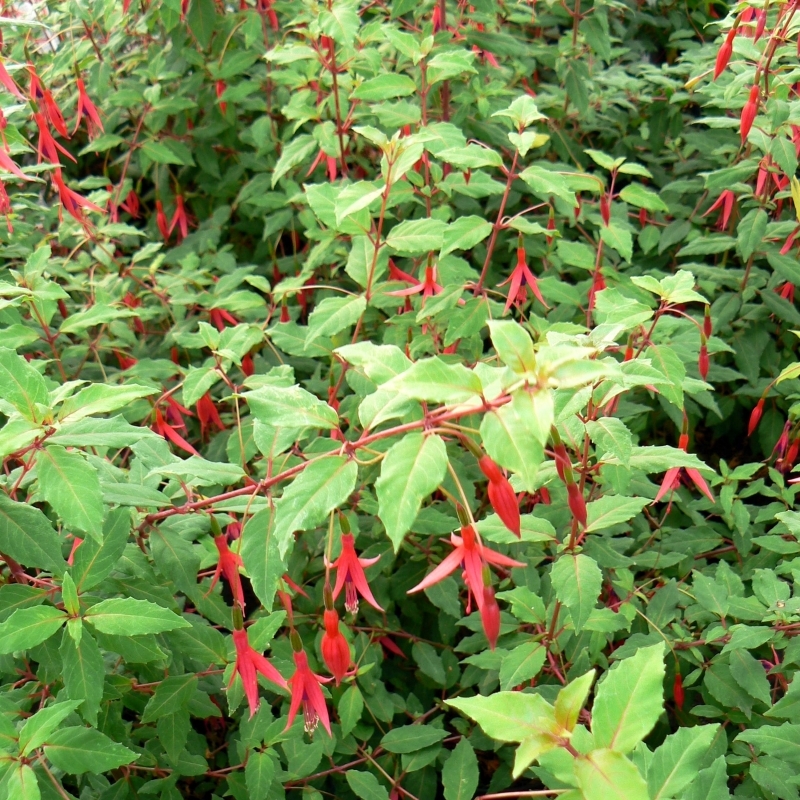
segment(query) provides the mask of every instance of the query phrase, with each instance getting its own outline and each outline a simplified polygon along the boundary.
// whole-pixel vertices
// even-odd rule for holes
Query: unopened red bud
[[[685,697],[685,695],[682,683],[682,675],[677,671],[673,685],[673,697],[676,705],[679,710],[683,708]]]
[[[733,39],[736,34],[736,29],[734,26],[729,32],[719,50],[716,59],[714,73],[714,81],[718,78],[726,68],[732,55],[732,51]]]
[[[495,597],[495,593],[493,587],[489,586],[483,586],[483,602],[480,608],[480,612],[485,635],[489,643],[490,649],[494,650],[500,631],[500,610]]]
[[[600,199],[600,211],[601,217],[605,226],[608,226],[610,221],[610,205],[609,201],[608,196],[604,194]]]
[[[538,493],[542,503],[546,505],[550,505],[551,501],[549,490],[545,487],[541,487]]]
[[[748,427],[748,436],[752,435],[756,429],[763,414],[765,399],[766,398],[762,397],[752,411],[750,417]]]
[[[698,368],[701,376],[704,381],[707,377],[709,369],[709,358],[707,346],[706,344],[701,344],[698,362]]]
[[[740,120],[740,133],[742,144],[746,141],[758,111],[758,106],[759,90],[758,85],[754,84],[750,90],[748,99],[743,108]]]
[[[575,519],[585,528],[587,521],[587,513],[585,501],[577,483],[571,483],[567,485],[568,497],[568,505]]]
[[[503,475],[502,472],[496,463],[487,455],[483,455],[479,459],[478,463],[481,470],[486,477],[491,481],[499,481],[503,479]]]
[[[489,481],[488,494],[491,505],[506,527],[519,538],[521,534],[521,522],[517,496],[507,479],[502,474],[499,481]]]

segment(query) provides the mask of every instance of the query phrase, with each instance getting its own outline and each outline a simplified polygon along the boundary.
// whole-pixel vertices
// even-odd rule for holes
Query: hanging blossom
[[[69,139],[70,137],[62,112],[55,101],[50,91],[44,87],[33,65],[30,62],[27,66],[30,80],[29,87],[29,95],[31,100],[35,103],[42,102],[44,106],[46,115],[50,123],[63,138]]]
[[[247,632],[244,628],[241,609],[235,606],[233,614],[234,618],[234,628],[232,634],[236,652],[236,658],[235,667],[228,686],[229,690],[237,674],[241,677],[250,712],[251,719],[259,708],[260,702],[258,691],[258,673],[262,674],[266,679],[283,689],[289,689],[287,682],[267,658],[253,649],[248,640]]]
[[[517,496],[508,480],[495,462],[488,455],[484,455],[479,458],[478,465],[489,481],[488,488],[488,495],[490,503],[506,527],[519,538],[521,534],[521,522]]]
[[[437,283],[437,271],[435,266],[427,266],[425,270],[425,279],[421,282],[406,273],[399,270],[395,270],[403,276],[402,280],[408,280],[412,281],[414,285],[405,289],[388,292],[389,296],[406,297],[421,293],[424,300],[441,292],[444,288]]]
[[[717,226],[718,230],[725,230],[728,225],[734,205],[736,197],[732,190],[726,189],[719,196],[713,204],[703,215],[704,217],[719,209],[720,213],[717,222]]]
[[[296,669],[295,673],[288,681],[291,692],[291,699],[286,730],[290,729],[302,704],[304,716],[304,727],[306,732],[313,733],[321,722],[328,735],[332,735],[326,702],[320,684],[328,682],[332,679],[324,678],[312,672],[309,666],[307,656],[303,649],[301,640],[297,632],[293,630],[290,637],[293,649],[293,657]]]
[[[379,561],[380,556],[372,558],[359,558],[354,547],[354,536],[348,530],[341,535],[342,550],[340,556],[329,566],[336,571],[336,580],[333,592],[333,599],[337,598],[343,588],[345,588],[345,607],[348,612],[353,614],[357,613],[359,604],[358,598],[359,594],[378,611],[383,611],[382,607],[378,604],[373,595],[364,572],[364,567],[372,566]],[[342,517],[343,525],[349,527],[345,517]]]
[[[510,284],[504,314],[515,304],[520,305],[525,302],[527,295],[527,287],[529,287],[535,296],[545,308],[549,308],[540,292],[537,279],[528,267],[525,248],[520,245],[517,249],[517,263],[510,276],[497,287],[501,287]]]
[[[89,97],[86,91],[85,84],[79,76],[76,80],[79,94],[76,117],[76,122],[72,134],[73,135],[77,132],[83,118],[86,117],[87,132],[91,140],[95,139],[99,132],[104,132],[104,128],[97,109]]]
[[[339,686],[342,679],[346,674],[351,662],[350,648],[345,637],[339,628],[339,616],[333,605],[333,598],[329,583],[324,586],[324,601],[325,605],[323,619],[325,631],[320,644],[323,659],[328,669],[334,677],[337,686]]]
[[[409,595],[426,589],[443,580],[463,565],[465,580],[468,589],[474,597],[479,610],[484,604],[484,567],[490,564],[505,568],[524,568],[525,564],[495,551],[483,545],[475,528],[468,520],[462,519],[461,536],[451,533],[451,540],[454,550],[445,557],[443,561],[418,584],[408,591]],[[463,514],[459,506],[459,517]]]
[[[222,533],[213,515],[211,518],[212,530],[215,534],[214,540],[219,556],[217,565],[207,595],[211,591],[219,580],[220,576],[224,576],[230,587],[235,602],[244,610],[245,604],[243,589],[239,569],[244,565],[240,555],[230,550],[228,543],[228,537],[226,533]]]
[[[104,210],[71,189],[67,187],[63,180],[62,174],[60,169],[55,169],[51,174],[51,179],[57,190],[62,208],[65,210],[88,231],[92,227],[84,212],[85,209],[104,214]]]
[[[713,503],[715,499],[705,480],[695,468],[671,468],[666,473],[656,497],[653,502],[658,502],[668,493],[677,489],[680,483],[680,475],[683,470],[689,478],[700,491]],[[679,448],[685,452],[687,452],[689,438],[687,433],[682,433],[679,439]]]
[[[196,403],[197,416],[200,423],[201,431],[201,436],[204,440],[212,427],[216,427],[220,431],[224,431],[226,427],[221,418],[214,402],[211,397],[209,392],[206,392]]]
[[[195,448],[178,433],[174,426],[169,423],[165,420],[160,408],[156,407],[154,411],[154,421],[152,428],[156,433],[192,455],[199,455]]]

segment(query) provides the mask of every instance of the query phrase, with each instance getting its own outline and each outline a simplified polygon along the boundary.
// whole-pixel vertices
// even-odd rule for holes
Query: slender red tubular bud
[[[726,68],[732,54],[732,48],[733,40],[736,34],[736,26],[729,31],[717,54],[714,72],[714,81],[718,78]]]
[[[329,671],[333,675],[338,686],[347,672],[350,662],[350,652],[348,643],[339,628],[339,618],[336,609],[324,610],[324,622],[325,630],[321,642],[321,649],[324,661]]]
[[[538,492],[540,498],[542,503],[546,505],[550,505],[551,501],[549,490],[545,487],[541,487]]]
[[[752,410],[750,417],[748,427],[748,436],[751,436],[755,431],[763,414],[765,399],[763,396]]]
[[[743,108],[740,120],[740,129],[741,141],[744,144],[751,129],[758,110],[759,88],[755,84],[751,87],[748,99]]]
[[[521,522],[517,496],[507,479],[502,475],[498,481],[491,480],[488,487],[488,494],[491,505],[506,527],[519,538],[521,534]]]
[[[495,593],[493,587],[489,586],[483,586],[483,601],[480,609],[480,613],[485,634],[491,650],[494,650],[500,633],[500,610],[495,597]]]
[[[701,376],[704,381],[707,377],[709,369],[709,358],[707,345],[703,343],[700,348],[698,364],[698,368]]]
[[[568,505],[573,515],[584,528],[587,523],[587,513],[585,501],[577,483],[574,482],[567,485],[568,497]]]
[[[555,464],[559,477],[563,482],[567,483],[566,474],[567,470],[571,470],[571,463],[565,447],[563,443],[560,442],[554,445]]]
[[[608,196],[605,194],[600,197],[600,209],[601,217],[605,226],[608,226],[610,221],[610,204]]]
[[[675,703],[678,709],[682,710],[684,704],[685,696],[682,681],[682,677],[680,673],[676,671],[673,687],[673,695]]]
[[[484,455],[479,458],[478,464],[481,470],[486,477],[492,482],[500,481],[504,479],[503,473],[494,461],[488,456],[488,455]]]
[[[681,433],[679,440],[679,448],[685,452],[687,452],[689,440],[689,437],[687,433]]]

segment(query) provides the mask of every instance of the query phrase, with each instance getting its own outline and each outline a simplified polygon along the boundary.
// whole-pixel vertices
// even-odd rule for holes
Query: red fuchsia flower
[[[640,208],[638,213],[638,217],[641,227],[643,228],[648,224],[648,219],[647,210],[644,208]]]
[[[731,190],[727,189],[722,192],[714,203],[703,215],[703,217],[707,216],[719,208],[720,212],[717,223],[718,230],[725,230],[728,225],[735,201],[735,195]]]
[[[219,532],[213,539],[219,554],[218,562],[209,589],[209,594],[223,574],[230,587],[234,600],[242,609],[246,608],[239,569],[243,564],[241,557],[229,549],[227,534]],[[219,531],[219,527],[214,520],[212,527]]]
[[[246,629],[233,629],[232,634],[236,652],[236,658],[235,667],[228,688],[231,686],[237,674],[241,677],[250,712],[251,719],[259,708],[260,702],[258,691],[258,673],[262,674],[267,680],[282,688],[289,689],[287,682],[267,658],[253,649],[249,643]]]
[[[740,132],[742,145],[744,144],[751,129],[758,110],[759,88],[755,83],[750,90],[748,99],[743,108],[740,120]]]
[[[168,395],[165,399],[167,406],[166,412],[169,420],[175,427],[182,428],[186,428],[184,416],[194,417],[195,416],[192,412],[177,401],[172,395]]]
[[[339,617],[337,612],[333,607],[324,609],[324,624],[325,630],[321,642],[321,648],[323,659],[329,671],[334,677],[336,685],[339,686],[346,674],[351,663],[350,650],[346,639],[339,629]]]
[[[221,431],[225,430],[226,428],[208,391],[196,403],[197,416],[201,427],[201,437],[205,439],[212,426]]]
[[[30,82],[29,93],[31,100],[37,103],[41,101],[44,105],[46,115],[50,123],[61,136],[68,139],[70,136],[63,116],[51,93],[48,89],[44,88],[32,64],[27,65],[30,77]]]
[[[781,248],[780,253],[781,255],[785,255],[790,252],[795,242],[796,237],[800,231],[800,226],[797,226],[789,235]]]
[[[181,0],[181,6],[180,16],[181,22],[185,22],[186,18],[189,8],[191,0]]]
[[[21,91],[6,69],[4,62],[0,59],[0,83],[7,91],[21,100],[25,100],[25,98]]]
[[[698,362],[698,370],[703,380],[706,380],[710,366],[708,350],[705,340],[705,336],[703,336],[703,340],[700,347]]]
[[[374,598],[363,569],[379,562],[380,556],[372,558],[359,558],[354,547],[354,537],[352,533],[344,532],[341,537],[342,547],[341,555],[329,566],[336,570],[336,579],[333,591],[333,599],[337,598],[344,586],[345,590],[345,607],[348,612],[353,614],[357,613],[359,604],[358,593],[378,611],[383,611]]]
[[[46,117],[40,112],[36,112],[33,116],[39,131],[39,136],[37,148],[39,164],[43,159],[55,165],[60,166],[60,162],[58,154],[60,152],[68,158],[77,163],[76,160],[64,147],[57,143],[50,132]]]
[[[140,207],[140,202],[138,196],[132,188],[125,199],[120,205],[121,208],[126,211],[135,219],[139,219]]]
[[[512,305],[516,303],[520,305],[525,302],[527,295],[527,286],[531,289],[535,297],[543,304],[545,308],[549,308],[540,292],[537,279],[527,265],[527,256],[524,247],[518,245],[517,252],[517,263],[510,276],[497,287],[501,287],[510,284],[507,300],[504,310],[504,314],[508,312]]]
[[[195,448],[184,439],[164,418],[160,410],[157,406],[155,409],[155,420],[152,428],[157,434],[170,441],[183,450],[193,455],[199,455]]]
[[[156,201],[156,219],[158,228],[164,240],[167,241],[170,235],[170,231],[166,216],[164,211],[162,202],[159,200]]]
[[[115,350],[114,353],[118,361],[121,370],[126,370],[138,363],[136,359],[127,355],[119,350]]]
[[[600,198],[600,212],[603,223],[607,228],[610,222],[610,203],[609,198],[607,194],[603,194]]]
[[[87,230],[91,228],[91,224],[85,215],[83,209],[87,209],[102,214],[104,213],[103,209],[99,207],[65,185],[60,169],[56,169],[51,174],[51,179],[57,189],[59,194],[59,198],[62,208],[66,211]]]
[[[436,266],[427,266],[425,272],[425,280],[421,282],[410,276],[406,276],[414,282],[414,285],[406,289],[389,292],[386,294],[399,297],[408,297],[414,294],[422,293],[423,297],[423,301],[428,298],[437,294],[444,289],[436,281]]]
[[[658,502],[668,493],[674,491],[678,486],[680,482],[680,475],[683,470],[689,478],[700,491],[713,503],[715,500],[713,495],[706,482],[695,468],[671,468],[666,473],[656,497],[653,502]],[[687,453],[688,443],[688,434],[682,433],[679,439],[679,448]]]
[[[241,367],[242,371],[246,377],[251,377],[254,373],[254,366],[252,356],[248,353],[242,358]]]
[[[9,233],[13,233],[13,227],[10,218],[10,214],[12,210],[11,202],[4,184],[0,179],[0,213],[6,217],[7,228]]]
[[[506,568],[525,567],[523,563],[496,552],[483,545],[475,528],[471,524],[461,526],[461,537],[451,533],[451,540],[454,550],[418,584],[410,590],[408,594],[419,592],[439,582],[451,574],[463,564],[464,571],[468,588],[475,597],[478,608],[482,607],[484,599],[484,579],[483,570],[485,565],[490,564]]]
[[[176,208],[169,226],[169,232],[170,236],[177,226],[179,234],[178,237],[178,242],[182,241],[188,234],[188,219],[184,204],[184,198],[180,195],[176,195]]]
[[[224,309],[216,308],[209,309],[209,316],[211,321],[220,332],[224,330],[226,326],[226,323],[235,326],[238,324],[238,320],[229,312]]]
[[[748,426],[748,436],[752,436],[758,425],[763,414],[765,401],[766,397],[761,397],[756,405],[753,409],[750,416]]]
[[[498,466],[488,455],[484,455],[478,460],[479,467],[489,481],[488,490],[489,500],[493,508],[508,529],[519,538],[521,534],[519,506],[517,496],[508,480]]]
[[[33,179],[25,175],[13,160],[5,149],[0,148],[0,169],[11,174],[24,181],[31,181]]]
[[[716,59],[713,80],[716,80],[726,68],[732,55],[733,40],[736,35],[737,28],[733,27],[728,33],[725,40],[719,50]]]
[[[90,139],[95,139],[99,132],[104,132],[104,128],[97,109],[89,97],[86,91],[84,82],[81,78],[77,78],[76,81],[79,94],[75,126],[73,131],[73,135],[76,133],[84,116],[86,117],[87,123],[87,131]]]
[[[794,302],[795,286],[790,281],[786,281],[783,285],[778,293],[780,297],[784,299],[793,304]]]
[[[217,80],[215,85],[215,89],[216,95],[221,113],[225,116],[227,109],[227,103],[221,99],[227,87],[225,80]]]
[[[676,706],[680,710],[682,710],[685,698],[685,693],[683,687],[681,673],[676,672],[673,685],[673,696]]]
[[[754,9],[757,22],[754,35],[754,42],[757,42],[763,34],[765,29],[767,18],[766,9]]]
[[[77,550],[83,542],[83,539],[72,534],[73,541],[71,547],[67,562],[69,566],[73,566],[75,554]]]
[[[277,15],[272,6],[273,5],[272,0],[257,0],[257,8],[260,13],[266,15],[269,20],[272,31],[279,31],[279,24]]]
[[[484,632],[489,644],[491,650],[495,649],[500,630],[500,609],[495,597],[495,593],[494,588],[490,585],[483,586],[483,601],[479,608]]]
[[[433,34],[435,34],[443,29],[442,19],[441,14],[441,9],[438,3],[434,7],[431,20],[432,24]]]
[[[327,707],[320,683],[328,683],[330,679],[324,678],[312,672],[298,635],[293,631],[291,637],[294,651],[293,656],[296,668],[294,675],[288,681],[291,691],[291,699],[286,730],[291,727],[298,711],[302,704],[304,715],[304,728],[307,733],[312,734],[321,722],[328,735],[332,735]]]
[[[586,527],[587,521],[587,511],[585,501],[583,495],[577,482],[567,483],[568,501],[568,506],[575,519],[584,527]]]
[[[388,637],[384,636],[377,639],[376,641],[384,648],[394,655],[407,660],[407,657],[395,642]]]

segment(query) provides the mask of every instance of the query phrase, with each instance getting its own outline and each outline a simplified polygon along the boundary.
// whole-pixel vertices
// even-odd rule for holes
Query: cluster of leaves
[[[0,286],[0,797],[15,800],[289,796],[425,800],[536,792],[577,800],[799,799],[800,695],[800,522],[791,473],[800,452],[795,286],[800,285],[800,81],[795,3],[741,3],[727,11],[705,3],[404,0],[52,0],[2,6],[0,212],[7,218]]]

